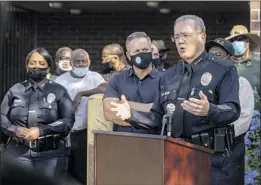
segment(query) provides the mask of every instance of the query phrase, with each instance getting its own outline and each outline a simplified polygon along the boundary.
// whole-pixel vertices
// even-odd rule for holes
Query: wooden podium
[[[114,132],[94,131],[94,184],[97,185],[211,185],[211,156],[213,152],[211,150],[180,140],[164,136]]]

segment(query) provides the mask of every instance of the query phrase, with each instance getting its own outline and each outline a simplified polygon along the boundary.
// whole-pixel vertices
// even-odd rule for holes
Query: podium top
[[[96,135],[113,135],[117,136],[132,137],[137,137],[151,139],[155,139],[164,140],[168,142],[171,142],[176,144],[181,145],[185,147],[191,148],[195,150],[199,150],[199,151],[208,153],[213,154],[214,152],[214,151],[204,147],[187,142],[179,139],[166,136],[157,135],[147,134],[130,133],[124,132],[106,131],[93,131],[93,134]]]

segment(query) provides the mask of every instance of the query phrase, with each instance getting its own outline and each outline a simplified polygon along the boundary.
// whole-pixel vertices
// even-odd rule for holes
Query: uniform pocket
[[[46,102],[42,102],[42,104],[40,106],[41,109],[45,109],[56,110],[56,112],[58,108],[57,107],[57,103],[56,102],[50,103]]]
[[[15,102],[11,105],[10,110],[10,117],[13,118],[20,118],[20,116],[24,116],[28,115],[28,111],[26,107],[25,106],[25,102],[21,102],[23,101],[19,102]]]
[[[57,121],[57,120],[59,116],[57,103],[56,102],[50,103],[46,102],[42,102],[40,105],[40,116],[45,119],[50,123],[51,122]]]

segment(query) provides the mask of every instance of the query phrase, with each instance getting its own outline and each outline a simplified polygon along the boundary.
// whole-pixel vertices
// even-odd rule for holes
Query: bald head
[[[73,51],[72,54],[72,63],[73,67],[77,68],[81,68],[88,67],[90,65],[90,61],[89,54],[83,49],[77,49]]]

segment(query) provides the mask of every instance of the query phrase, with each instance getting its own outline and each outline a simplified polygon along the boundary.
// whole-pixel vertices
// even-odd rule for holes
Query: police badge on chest
[[[55,102],[56,97],[55,94],[51,93],[49,93],[45,99],[44,97],[44,102],[45,100],[48,104],[49,102],[49,107],[47,108],[52,108],[51,104],[54,102]]]

